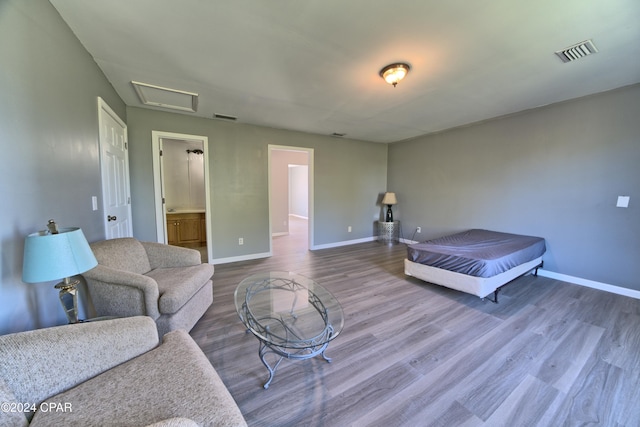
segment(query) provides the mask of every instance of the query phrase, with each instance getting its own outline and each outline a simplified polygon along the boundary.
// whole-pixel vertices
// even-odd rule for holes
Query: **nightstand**
[[[399,221],[387,222],[382,221],[378,221],[378,241],[382,243],[391,244],[399,242],[399,232],[400,226]]]

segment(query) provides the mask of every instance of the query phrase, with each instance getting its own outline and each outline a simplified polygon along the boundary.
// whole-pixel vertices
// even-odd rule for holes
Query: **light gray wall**
[[[162,146],[163,154],[162,158],[163,168],[165,205],[167,210],[201,210],[205,209],[205,179],[203,154],[187,153],[187,150],[202,150],[202,142],[193,142],[168,139],[163,139]]]
[[[410,239],[418,225],[424,231],[413,240],[424,240],[469,228],[483,228],[545,237],[549,251],[544,255],[545,269],[576,277],[628,288],[640,290],[640,84],[614,91],[533,110],[512,116],[391,145],[389,149],[388,186],[396,191],[399,201],[393,212],[403,221],[403,233]],[[632,196],[627,209],[615,207],[618,194]]]
[[[374,222],[379,216],[378,195],[386,186],[387,145],[329,137],[194,117],[188,115],[131,107],[127,107],[129,132],[134,236],[144,240],[156,240],[156,227],[154,217],[152,152],[151,134],[152,130],[208,136],[209,143],[211,199],[213,259],[221,259],[267,253],[269,249],[268,148],[270,144],[314,149],[315,245],[324,245],[374,236]],[[238,237],[244,237],[244,245],[238,246]],[[348,225],[352,225],[352,233],[347,232]]]
[[[92,211],[91,196],[97,196],[101,206],[101,191],[99,167],[97,97],[101,96],[122,119],[126,119],[124,105],[93,60],[48,1],[4,1],[0,3],[0,150],[0,193],[2,200],[0,211],[0,334],[66,323],[66,319],[53,286],[56,282],[37,284],[23,284],[21,278],[25,235],[45,229],[48,219],[53,218],[62,226],[80,226],[89,241],[104,239],[102,210]]]

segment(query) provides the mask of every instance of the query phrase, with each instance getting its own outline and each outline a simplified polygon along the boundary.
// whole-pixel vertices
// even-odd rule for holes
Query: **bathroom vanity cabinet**
[[[166,216],[167,220],[167,234],[168,244],[173,245],[187,247],[195,247],[206,246],[206,233],[205,212],[184,212],[167,212]]]

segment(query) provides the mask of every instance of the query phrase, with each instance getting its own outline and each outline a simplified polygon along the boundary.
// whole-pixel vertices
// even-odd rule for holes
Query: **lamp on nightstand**
[[[387,205],[386,217],[385,222],[393,222],[393,215],[391,207],[392,205],[397,204],[397,200],[396,196],[394,192],[386,192],[383,198],[382,203],[382,204]]]
[[[56,284],[55,288],[60,290],[59,298],[69,322],[70,323],[78,323],[77,294],[77,285],[80,280],[71,280],[70,277],[83,273],[95,267],[98,263],[81,229],[77,228],[58,228],[54,221],[50,219],[47,230],[31,234],[25,240],[22,280],[27,283],[39,283],[64,278],[62,282]]]

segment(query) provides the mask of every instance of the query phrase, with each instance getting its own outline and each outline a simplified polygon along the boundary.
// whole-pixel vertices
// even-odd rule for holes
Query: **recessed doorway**
[[[279,146],[269,145],[269,190],[270,212],[270,252],[275,255],[297,251],[308,251],[314,245],[313,232],[313,149],[297,147]]]
[[[211,250],[210,213],[208,138],[203,136],[171,133],[154,131],[152,136],[153,142],[153,157],[157,236],[158,242],[200,250],[202,262],[210,262]]]

